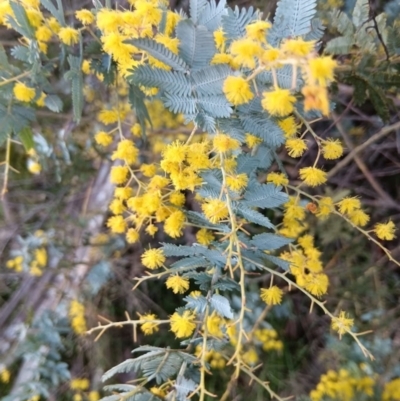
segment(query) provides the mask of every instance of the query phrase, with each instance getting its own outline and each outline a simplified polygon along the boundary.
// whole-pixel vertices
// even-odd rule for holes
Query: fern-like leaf
[[[250,21],[258,19],[258,12],[254,10],[252,6],[247,9],[239,9],[236,5],[235,10],[227,7],[227,14],[222,16],[222,25],[224,34],[228,40],[228,43],[233,40],[240,38],[244,36],[246,32],[245,28]]]
[[[217,5],[215,0],[211,0],[207,2],[205,7],[202,11],[199,20],[199,24],[206,26],[208,30],[213,31],[217,29],[221,24],[222,15],[226,14],[226,0],[220,0]]]
[[[197,107],[197,101],[195,98],[187,97],[181,97],[174,94],[166,93],[164,96],[164,105],[170,110],[174,113],[192,114],[196,114],[198,110]]]
[[[198,22],[203,10],[204,10],[207,4],[207,0],[190,0],[189,3],[190,16],[192,21],[196,24]]]
[[[274,19],[274,23],[270,33],[270,39],[273,45],[277,44],[280,41],[285,38],[296,38],[294,37],[305,35],[311,31],[311,21],[314,17],[316,12],[316,0],[280,0],[278,4]]]
[[[222,94],[222,88],[224,80],[232,73],[231,69],[226,65],[211,65],[213,66],[208,66],[200,70],[194,71],[191,76],[193,83],[193,88],[197,93],[200,96],[218,95]]]
[[[248,221],[259,225],[265,227],[272,229],[274,228],[274,226],[268,218],[259,212],[247,206],[240,203],[237,208],[236,210],[242,217]]]
[[[250,244],[261,250],[266,250],[268,251],[278,249],[292,242],[292,240],[286,237],[280,236],[275,234],[268,233],[264,233],[253,236]]]
[[[253,134],[260,137],[264,140],[265,144],[272,148],[276,148],[283,144],[285,141],[281,128],[269,118],[259,113],[258,114],[248,115],[239,116],[243,127],[245,131]]]
[[[208,66],[216,51],[216,50],[212,33],[208,31],[206,27],[202,26],[195,26],[191,20],[181,20],[176,27],[176,33],[177,37],[180,41],[179,48],[179,56],[195,71]]]
[[[198,99],[198,106],[203,109],[205,113],[210,115],[216,118],[228,118],[232,113],[232,109],[229,103],[224,95],[216,95],[214,96],[202,97]]]
[[[243,203],[248,206],[252,207],[267,208],[272,208],[277,207],[288,201],[288,197],[287,194],[281,191],[281,187],[278,187],[273,184],[262,184],[252,187],[251,189],[245,192]]]
[[[370,9],[369,4],[369,0],[357,0],[353,10],[352,17],[353,24],[357,27],[355,28],[360,28],[363,24],[363,23],[369,19],[369,15]]]
[[[127,43],[131,44],[140,49],[145,51],[152,56],[158,60],[169,66],[175,70],[184,72],[189,69],[188,65],[180,57],[173,53],[162,44],[157,42],[154,40],[146,38],[140,38],[127,41]]]
[[[140,65],[135,69],[131,75],[127,77],[128,81],[136,84],[151,87],[156,87],[163,91],[165,91],[178,96],[188,97],[190,94],[191,89],[189,80],[183,72],[179,71],[167,71],[163,69],[152,67],[145,65]]]

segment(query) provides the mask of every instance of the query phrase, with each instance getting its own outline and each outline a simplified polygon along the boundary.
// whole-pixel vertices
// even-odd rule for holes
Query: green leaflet
[[[216,50],[214,43],[213,34],[205,27],[201,25],[197,26],[189,19],[187,20],[183,20],[179,22],[176,28],[176,37],[180,40],[179,49],[179,55],[191,68],[194,71],[208,66]]]
[[[351,36],[354,32],[354,28],[352,22],[348,16],[347,15],[347,14],[338,9],[336,9],[331,12],[330,11],[331,22],[332,26],[338,30],[342,35],[347,36]]]
[[[254,9],[251,5],[247,10],[244,8],[240,9],[236,6],[234,10],[228,7],[227,10],[227,14],[222,16],[222,27],[227,40],[227,45],[233,40],[240,38],[244,36],[246,32],[245,27],[251,21],[258,19],[259,15],[258,11],[254,11]]]
[[[272,229],[274,228],[274,226],[268,218],[259,212],[244,205],[240,204],[239,204],[237,208],[235,209],[237,213],[250,222]]]
[[[73,111],[74,121],[79,122],[82,114],[83,106],[83,78],[81,69],[81,65],[82,61],[80,57],[69,55],[68,58],[68,62],[70,66],[70,70],[65,73],[65,78],[71,82]]]
[[[31,25],[25,10],[23,6],[15,1],[10,1],[10,5],[12,9],[15,19],[9,16],[7,19],[14,29],[22,35],[30,39],[34,39],[34,29]]]
[[[170,267],[172,270],[176,270],[178,272],[186,271],[191,270],[202,267],[207,267],[211,266],[209,262],[203,257],[199,257],[195,256],[197,257],[190,257],[182,259],[172,264]]]
[[[151,120],[146,106],[144,101],[145,97],[144,93],[140,89],[137,85],[129,85],[129,101],[133,109],[135,110],[136,116],[140,124],[143,136],[146,132],[146,120],[151,124]]]
[[[205,67],[200,70],[194,71],[191,75],[191,79],[194,91],[196,91],[197,95],[199,96],[222,95],[222,88],[224,80],[233,72],[228,65],[211,65]]]
[[[206,6],[202,10],[202,12],[198,20],[199,24],[206,26],[209,31],[214,31],[220,27],[221,23],[222,15],[226,14],[226,0],[220,0],[217,5],[215,0],[210,0],[206,2]]]
[[[0,142],[2,138],[5,139],[7,135],[13,132],[17,134],[24,128],[30,124],[31,122],[35,120],[35,113],[33,109],[26,107],[16,105],[12,105],[11,107],[6,106],[0,103]]]
[[[314,17],[316,12],[316,0],[280,0],[277,7],[272,28],[268,36],[269,40],[272,45],[277,45],[283,38],[293,38],[304,35],[310,32],[311,28],[311,21]]]
[[[207,0],[190,0],[189,3],[190,16],[192,20],[195,24],[197,24],[201,15],[207,4]]]
[[[158,43],[154,40],[146,38],[142,38],[138,39],[134,39],[127,42],[135,46],[140,49],[145,51],[154,57],[175,70],[184,72],[188,70],[189,66],[185,62],[184,60],[173,53],[162,44]]]
[[[368,20],[369,18],[369,13],[370,9],[369,4],[369,0],[357,0],[352,14],[352,18],[353,24],[357,27],[355,28],[360,28],[364,22]]]
[[[147,66],[149,65],[141,65],[134,70],[132,74],[127,78],[129,82],[138,85],[143,85],[149,87],[155,87],[159,88],[160,93],[167,92],[182,97],[186,97],[190,96],[191,88],[190,82],[186,74],[180,71],[167,71],[163,69]]]
[[[214,294],[210,299],[210,303],[212,307],[220,316],[225,317],[229,319],[233,319],[233,313],[229,302],[228,299],[218,294]]]
[[[243,203],[247,206],[253,207],[268,208],[272,208],[280,206],[288,201],[288,197],[287,194],[281,191],[281,187],[278,187],[273,184],[259,184],[258,186],[254,186],[245,193]]]
[[[204,312],[206,308],[207,304],[207,299],[203,296],[194,297],[189,295],[182,299],[185,303],[186,301],[186,308],[194,310],[195,312],[200,314]]]
[[[294,241],[292,239],[278,235],[270,233],[263,233],[256,235],[251,239],[250,244],[261,250],[265,251],[276,250]]]
[[[155,379],[158,385],[172,376],[176,375],[182,365],[183,362],[190,362],[197,359],[193,356],[180,351],[175,351],[162,348],[151,347],[152,350],[138,357],[129,359],[114,367],[105,373],[102,377],[102,381],[105,381],[117,374],[132,371],[137,372],[141,371],[148,381]],[[149,347],[141,347],[133,352],[141,351],[147,351]]]
[[[26,151],[28,151],[34,147],[34,142],[32,129],[29,127],[24,127],[18,134],[18,136],[22,143]]]
[[[52,2],[52,0],[40,0],[41,4],[51,13],[62,26],[66,25],[63,8],[61,0],[57,0],[58,9],[56,8]]]
[[[266,145],[272,148],[276,148],[283,144],[285,141],[282,130],[279,126],[268,117],[266,113],[253,113],[255,114],[239,115],[239,117],[242,125],[245,131],[255,135],[263,139]]]

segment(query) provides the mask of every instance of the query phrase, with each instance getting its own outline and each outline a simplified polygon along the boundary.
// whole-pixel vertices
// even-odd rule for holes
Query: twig
[[[379,195],[382,198],[389,204],[397,209],[400,207],[383,189],[379,183],[378,183],[370,172],[366,165],[360,157],[356,154],[354,154],[353,158],[359,168],[363,173],[365,177],[373,188]],[[335,118],[336,122],[336,126],[338,130],[342,136],[346,144],[349,149],[354,150],[353,144],[349,136],[345,130],[342,126],[339,120],[337,115],[333,113],[333,117]]]
[[[390,133],[395,130],[400,129],[400,122],[384,127],[378,132],[372,136],[366,141],[360,145],[352,149],[350,153],[343,159],[337,163],[335,167],[331,169],[328,173],[328,178],[333,176],[340,170],[351,162],[356,155],[373,143],[377,141]]]

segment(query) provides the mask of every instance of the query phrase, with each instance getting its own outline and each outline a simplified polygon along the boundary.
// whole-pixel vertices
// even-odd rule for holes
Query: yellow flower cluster
[[[10,371],[9,370],[5,368],[1,368],[0,375],[0,382],[5,384],[9,383],[11,375]]]
[[[30,273],[34,276],[41,276],[43,273],[43,269],[46,267],[47,263],[47,253],[46,248],[42,247],[34,250],[33,254],[33,258],[31,262],[29,267],[30,269]]]
[[[333,400],[350,401],[361,399],[365,399],[365,396],[373,396],[374,392],[374,388],[376,381],[373,377],[367,376],[360,372],[356,375],[352,374],[349,370],[341,369],[338,371],[330,370],[325,374],[321,376],[320,381],[314,390],[310,391],[310,397],[311,401],[320,401],[324,400],[328,397]]]
[[[209,363],[211,368],[214,369],[224,369],[226,365],[226,360],[221,353],[214,350],[207,350],[204,358],[206,362],[208,362]],[[200,358],[202,357],[203,350],[201,344],[196,347],[195,355]]]
[[[145,335],[150,335],[158,331],[159,329],[158,324],[152,321],[157,320],[157,316],[154,314],[149,313],[147,314],[142,315],[138,313],[140,320],[146,320],[146,322],[142,324],[140,328]]]
[[[351,222],[357,226],[363,227],[369,222],[370,218],[361,208],[361,202],[358,198],[352,197],[346,197],[337,203],[340,213],[341,213],[349,218]]]
[[[290,251],[284,252],[280,257],[290,263],[290,272],[295,276],[297,284],[308,291],[313,295],[318,297],[326,294],[328,288],[329,282],[328,276],[323,273],[323,266],[320,259],[321,253],[314,245],[314,238],[310,235],[304,235],[298,239],[299,247]]]
[[[182,314],[175,312],[170,318],[171,330],[177,338],[182,338],[189,337],[194,331],[196,327],[196,321],[195,323],[196,316],[194,312],[186,310]]]
[[[13,270],[18,273],[23,271],[23,264],[24,260],[23,256],[20,255],[16,257],[7,261],[6,263],[6,267]]]
[[[76,300],[72,300],[69,307],[69,316],[71,323],[72,328],[75,333],[79,335],[84,334],[87,330],[87,328],[85,316],[85,310],[84,306],[80,302]]]
[[[283,350],[283,343],[282,341],[278,339],[278,334],[275,329],[262,328],[264,329],[259,329],[255,330],[254,334],[255,340],[261,342],[262,348],[265,351],[277,351],[279,352]]]

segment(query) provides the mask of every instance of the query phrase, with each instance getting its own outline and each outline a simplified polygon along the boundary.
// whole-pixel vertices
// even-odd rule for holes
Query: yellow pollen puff
[[[213,34],[216,47],[220,52],[223,52],[225,47],[225,38],[224,33],[221,27],[219,29],[215,30]]]
[[[353,223],[358,226],[363,227],[369,222],[370,218],[363,210],[360,209],[358,210],[353,211],[355,212],[349,213],[349,218],[351,221]]]
[[[150,224],[146,227],[145,232],[147,233],[151,236],[154,237],[155,233],[159,232],[158,231],[158,227],[153,224]]]
[[[390,221],[386,223],[377,223],[374,227],[374,231],[378,238],[382,240],[392,240],[396,237],[395,236],[394,234],[396,229],[394,224],[393,221]]]
[[[327,181],[327,173],[322,170],[315,167],[306,167],[299,170],[300,176],[300,177],[304,182],[307,185],[314,187],[323,184]]]
[[[164,226],[164,230],[170,237],[175,238],[182,236],[182,231],[186,218],[184,213],[180,211],[174,211],[165,221]]]
[[[132,141],[127,139],[126,139],[119,141],[116,151],[112,153],[111,159],[114,160],[119,159],[125,161],[125,163],[129,164],[133,164],[137,161],[138,153],[139,155],[139,150],[137,149]]]
[[[80,9],[82,10],[77,10],[75,13],[75,17],[84,25],[88,25],[93,23],[95,21],[95,17],[91,12],[90,10],[86,9]]]
[[[304,40],[300,38],[298,39],[291,39],[287,40],[282,44],[281,49],[287,56],[295,56],[302,57],[306,56],[311,53],[314,49],[315,43],[315,41],[304,41]]]
[[[153,321],[157,319],[157,315],[149,313],[144,315],[142,315],[138,313],[140,320],[148,320],[148,322],[142,323],[140,327],[142,332],[146,335],[151,335],[158,331],[159,329],[158,324],[153,322]]]
[[[254,96],[253,92],[252,92],[249,84],[243,77],[239,76],[228,76],[224,82],[223,87],[223,91],[228,101],[235,106],[239,105],[244,104],[250,101]]]
[[[117,110],[101,110],[98,116],[98,120],[104,124],[106,125],[114,123],[118,121],[119,119],[119,114]]]
[[[251,149],[255,147],[263,142],[262,139],[256,136],[249,133],[246,133],[245,138],[245,142],[247,146]]]
[[[304,109],[306,112],[312,110],[319,110],[322,114],[327,116],[329,113],[329,102],[327,89],[324,87],[313,85],[303,86],[302,91],[301,91],[304,97]]]
[[[26,102],[30,102],[35,96],[36,92],[34,88],[31,88],[22,83],[19,82],[14,85],[13,92],[16,99],[20,101]]]
[[[71,321],[71,325],[74,332],[79,335],[85,333],[87,330],[86,322],[85,317],[85,310],[83,304],[82,304],[76,300],[72,300],[70,304],[69,311],[69,316]]]
[[[78,43],[79,41],[79,31],[73,28],[69,27],[61,27],[58,33],[58,36],[62,43],[63,43],[70,46]]]
[[[309,65],[311,74],[311,76],[318,84],[322,86],[326,86],[329,82],[334,80],[334,70],[337,65],[336,61],[329,56],[324,56],[326,57],[321,57],[313,59],[309,61]]]
[[[272,183],[276,185],[281,185],[285,186],[289,184],[289,181],[287,177],[282,173],[272,172],[268,174],[266,178],[266,181]]]
[[[361,208],[361,202],[358,198],[354,197],[347,197],[342,200],[343,201],[338,202],[339,209],[340,213],[345,214],[345,213],[349,214]]]
[[[246,39],[241,39],[233,41],[231,45],[230,52],[234,57],[234,61],[244,67],[252,69],[256,68],[256,63],[255,58],[260,56],[262,54],[263,50],[260,44],[250,39],[244,38]]]
[[[107,227],[109,227],[112,233],[119,234],[123,234],[126,230],[126,223],[122,215],[111,216],[107,221]]]
[[[223,333],[221,329],[221,325],[225,323],[224,319],[222,319],[215,311],[211,314],[207,318],[206,324],[208,333],[209,334],[214,337],[220,338],[223,337]]]
[[[330,138],[322,143],[322,153],[325,159],[330,160],[334,160],[340,158],[343,154],[343,147],[340,140],[338,139],[334,139]]]
[[[47,42],[50,40],[53,34],[53,33],[50,28],[44,25],[38,28],[35,33],[35,36],[38,41]]]
[[[101,30],[106,33],[118,30],[122,22],[121,13],[117,11],[105,8],[103,8],[96,14],[96,19],[97,27]]]
[[[113,142],[113,139],[111,135],[104,131],[101,131],[96,134],[94,139],[98,145],[105,147],[109,145]]]
[[[196,316],[193,311],[185,310],[181,316],[177,311],[170,318],[171,330],[177,338],[181,338],[188,337],[193,333],[196,327],[195,320]]]
[[[186,199],[184,193],[183,193],[179,191],[174,191],[169,195],[169,199],[170,203],[176,206],[181,207],[184,205]]]
[[[110,179],[111,183],[119,185],[124,183],[128,180],[129,170],[127,166],[113,166],[111,169],[110,175]]]
[[[283,117],[293,112],[294,108],[294,103],[297,99],[290,92],[290,90],[277,88],[273,91],[269,92],[263,92],[262,107],[269,112],[273,116]]]
[[[204,228],[201,228],[196,234],[196,239],[199,244],[206,246],[210,244],[211,242],[215,240],[215,238],[212,232]]]
[[[157,170],[157,166],[154,164],[143,164],[140,166],[140,170],[145,177],[152,177],[156,174]]]
[[[341,310],[338,317],[333,317],[332,320],[331,325],[332,329],[338,332],[340,337],[352,328],[354,321],[353,319],[347,317],[345,312]]]
[[[266,34],[267,30],[271,27],[271,23],[267,21],[256,21],[246,26],[246,36],[250,39],[257,41],[264,42],[266,42]]]
[[[139,234],[137,230],[132,228],[129,228],[126,234],[126,241],[130,244],[136,243],[139,239]]]
[[[226,152],[238,149],[240,146],[240,142],[237,140],[225,134],[218,134],[214,136],[213,141],[213,147],[216,151],[221,152]]]
[[[138,137],[140,137],[142,133],[142,131],[141,127],[139,123],[135,123],[131,128],[131,130],[130,130],[133,136]]]
[[[332,213],[335,209],[333,199],[330,197],[324,197],[318,200],[318,208],[317,217],[321,218],[325,218]]]
[[[189,280],[188,278],[179,276],[180,275],[173,275],[168,278],[166,282],[166,286],[168,289],[172,289],[172,291],[176,294],[182,294],[188,290],[190,285]]]
[[[244,189],[247,185],[248,181],[248,176],[244,173],[233,176],[228,176],[226,179],[226,183],[229,188],[230,189],[234,191],[240,191]]]
[[[296,135],[299,127],[294,117],[290,116],[284,119],[283,119],[278,122],[279,127],[283,130],[285,138],[290,138]]]
[[[228,217],[229,213],[228,209],[225,202],[221,200],[217,199],[212,199],[207,201],[201,205],[202,210],[207,219],[214,224]]]
[[[88,379],[84,379],[74,378],[76,379],[72,379],[70,383],[70,388],[73,390],[80,390],[84,391],[88,389],[90,384]]]
[[[302,156],[305,151],[306,149],[307,151],[307,145],[305,140],[298,138],[289,138],[286,142],[285,146],[288,152],[289,156],[296,158]]]
[[[142,254],[141,260],[142,264],[146,267],[152,270],[156,269],[162,266],[164,263],[166,259],[162,249],[150,249],[146,251]]]
[[[270,288],[266,289],[261,289],[260,294],[261,292],[261,299],[268,305],[275,305],[280,304],[282,300],[283,292],[279,287],[275,286],[271,286]]]

